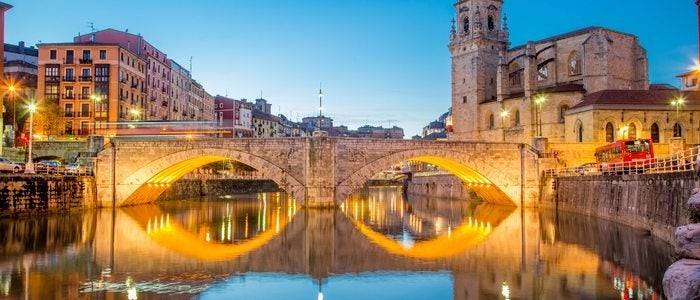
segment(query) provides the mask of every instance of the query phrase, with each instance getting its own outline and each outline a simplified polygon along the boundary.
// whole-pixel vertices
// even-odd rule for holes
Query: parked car
[[[88,170],[86,166],[81,165],[77,163],[72,163],[67,165],[66,164],[65,169],[66,173],[71,174],[82,175],[87,174]]]
[[[35,166],[36,171],[40,172],[53,173],[57,173],[61,171],[62,171],[63,167],[61,162],[56,160],[45,160],[37,163]]]
[[[21,163],[17,163],[3,157],[0,157],[0,171],[4,172],[8,172],[17,173],[23,170],[23,166]]]
[[[596,163],[587,163],[580,166],[576,167],[575,171],[577,175],[583,176],[588,174],[590,173],[594,173],[598,171],[598,164]]]

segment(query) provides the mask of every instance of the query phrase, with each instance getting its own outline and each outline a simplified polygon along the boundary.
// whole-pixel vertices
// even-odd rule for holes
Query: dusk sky
[[[140,34],[183,66],[189,66],[189,57],[193,56],[193,75],[210,93],[255,100],[261,94],[273,104],[273,114],[281,113],[296,119],[317,113],[317,91],[321,81],[326,95],[325,110],[335,121],[336,125],[347,125],[352,128],[365,124],[404,127],[407,138],[418,133],[423,126],[447,110],[450,105],[450,58],[447,45],[454,0],[307,0],[157,1],[130,0],[110,1],[85,1],[5,0],[15,6],[6,17],[6,43],[16,43],[21,40],[31,45],[40,42],[66,42],[79,33],[89,33],[88,22],[94,22],[96,29],[114,28]],[[538,39],[592,25],[603,26],[637,35],[649,53],[651,81],[678,84],[675,75],[686,70],[696,55],[697,29],[694,0],[597,0],[575,1],[547,0],[507,0],[504,7],[510,23],[512,45]]]

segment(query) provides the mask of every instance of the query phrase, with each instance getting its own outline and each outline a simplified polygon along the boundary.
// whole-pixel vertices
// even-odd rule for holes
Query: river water
[[[327,299],[660,299],[661,281],[665,269],[672,261],[672,248],[663,242],[630,228],[607,221],[575,214],[495,206],[466,200],[448,200],[425,197],[403,198],[399,188],[370,188],[348,200],[337,210],[304,210],[280,192],[225,197],[219,201],[180,200],[116,210],[106,209],[28,219],[0,220],[0,298],[25,299]]]

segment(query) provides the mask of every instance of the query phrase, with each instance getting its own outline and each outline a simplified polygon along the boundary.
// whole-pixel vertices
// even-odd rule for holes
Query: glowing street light
[[[36,103],[33,101],[27,104],[26,108],[30,115],[29,118],[29,126],[28,149],[28,158],[27,162],[25,166],[25,173],[34,173],[34,167],[32,158],[33,136],[33,125],[34,115],[37,111],[38,107]]]
[[[671,105],[675,107],[676,111],[676,122],[680,121],[679,120],[679,112],[680,108],[684,105],[686,100],[685,100],[684,96],[677,96],[676,98],[671,101]]]
[[[100,103],[104,97],[104,95],[96,95],[94,94],[90,96],[90,100],[92,100],[93,104],[92,106],[93,110],[93,126],[92,135],[96,135],[97,112],[97,107],[98,103]]]
[[[503,142],[507,141],[506,140],[506,131],[505,133],[506,126],[505,121],[506,123],[506,119],[509,115],[510,114],[508,110],[504,109],[502,109],[499,115],[500,115],[501,119],[501,123],[503,134]]]
[[[131,113],[132,119],[133,120],[138,120],[139,116],[140,118],[141,112],[137,109],[134,108],[129,111],[130,115]]]
[[[547,97],[545,95],[541,94],[540,95],[536,95],[534,98],[534,102],[536,105],[537,122],[537,126],[538,136],[542,136],[542,120],[541,116],[542,112],[542,105],[547,101]]]

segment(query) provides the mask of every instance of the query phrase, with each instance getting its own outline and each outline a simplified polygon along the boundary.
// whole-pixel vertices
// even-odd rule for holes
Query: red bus
[[[597,148],[595,154],[600,170],[605,173],[610,172],[626,173],[633,169],[637,171],[643,171],[643,165],[654,162],[654,156],[653,143],[651,139],[633,139],[629,140],[622,140]]]

